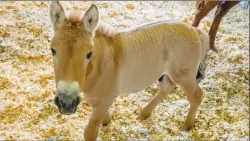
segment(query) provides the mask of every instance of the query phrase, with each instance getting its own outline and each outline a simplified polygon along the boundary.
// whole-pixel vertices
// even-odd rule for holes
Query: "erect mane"
[[[100,22],[98,27],[96,31],[96,34],[100,34],[105,36],[110,37],[116,34],[117,34],[117,30],[115,30],[115,29],[111,27],[106,24]],[[68,20],[73,23],[77,23],[81,22],[82,17],[83,19],[84,13],[85,12],[77,10],[73,10],[69,12],[68,15]]]
[[[99,23],[99,25],[97,29],[96,34],[101,34],[105,36],[110,37],[117,34],[119,32],[117,30],[112,27],[111,27],[108,25],[103,23]]]
[[[68,20],[73,23],[81,22],[82,16],[83,18],[84,12],[82,11],[76,10],[72,10],[68,12]]]

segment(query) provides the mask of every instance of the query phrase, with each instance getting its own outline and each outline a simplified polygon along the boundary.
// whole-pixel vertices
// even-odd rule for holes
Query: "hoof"
[[[217,53],[218,53],[218,50],[216,48],[214,43],[210,43],[211,45],[210,44],[210,49]]]
[[[102,123],[102,127],[103,125],[104,127],[108,125],[110,123]]]
[[[181,129],[183,131],[189,131],[193,128],[193,124],[184,124]]]
[[[111,123],[111,119],[107,120],[104,120],[102,123],[103,126],[106,126]]]
[[[150,114],[142,112],[141,112],[138,117],[137,119],[142,120],[144,120],[150,116]]]

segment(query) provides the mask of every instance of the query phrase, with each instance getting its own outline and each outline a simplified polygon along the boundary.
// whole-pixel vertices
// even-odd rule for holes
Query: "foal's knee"
[[[198,84],[194,93],[188,100],[189,100],[192,107],[196,107],[200,105],[202,101],[203,90],[202,92],[202,90],[199,86]]]

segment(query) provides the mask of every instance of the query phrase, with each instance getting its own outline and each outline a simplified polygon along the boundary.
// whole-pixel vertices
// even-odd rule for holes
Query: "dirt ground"
[[[219,53],[210,52],[208,56],[208,67],[206,71],[206,78],[202,81],[200,85],[204,91],[203,101],[199,109],[194,128],[188,132],[183,132],[179,129],[183,123],[189,107],[188,101],[186,99],[184,93],[177,88],[160,104],[157,107],[149,118],[143,121],[137,120],[138,114],[141,110],[154,96],[158,88],[158,84],[156,83],[140,92],[122,96],[118,98],[111,108],[112,116],[112,122],[108,126],[100,128],[98,140],[115,140],[119,141],[126,140],[216,140],[249,140],[249,13],[236,5],[223,20],[217,35],[216,43]],[[52,140],[83,140],[83,132],[89,118],[91,110],[86,103],[81,95],[83,100],[75,114],[68,116],[61,115],[53,102],[55,94],[55,85],[52,58],[50,50],[50,42],[52,35],[52,29],[49,18],[49,2],[40,2],[0,2],[0,140],[43,140],[47,139]],[[91,3],[96,3],[100,10],[102,22],[109,24],[118,29],[124,29],[136,25],[160,19],[175,19],[191,24],[194,16],[194,12],[195,2],[168,1],[142,2],[108,2],[104,1],[96,2],[61,2],[66,9],[76,9],[85,10],[89,7]],[[201,22],[200,27],[208,31],[213,15],[214,10]]]

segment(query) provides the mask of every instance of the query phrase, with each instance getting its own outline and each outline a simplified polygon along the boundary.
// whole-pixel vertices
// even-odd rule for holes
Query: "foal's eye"
[[[92,54],[92,52],[89,52],[86,56],[87,59],[89,60]]]
[[[56,51],[52,48],[51,49],[52,55],[55,56],[56,55]]]

